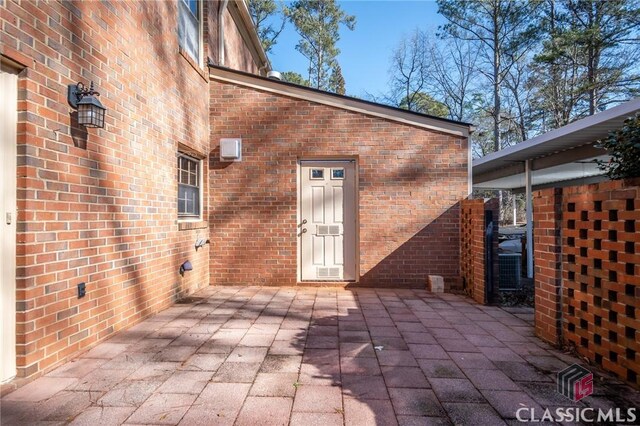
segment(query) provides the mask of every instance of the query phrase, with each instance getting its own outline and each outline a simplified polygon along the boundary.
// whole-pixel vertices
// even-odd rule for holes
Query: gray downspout
[[[228,0],[223,0],[219,10],[218,21],[218,28],[219,32],[218,36],[219,40],[218,65],[223,66],[225,65],[225,58],[224,35],[224,13],[227,8]]]

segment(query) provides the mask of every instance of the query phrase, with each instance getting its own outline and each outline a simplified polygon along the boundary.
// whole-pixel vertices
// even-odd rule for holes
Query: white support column
[[[532,194],[532,181],[531,160],[526,160],[525,165],[526,204],[526,221],[527,223],[526,228],[527,250],[527,274],[528,278],[533,278],[533,217]]]

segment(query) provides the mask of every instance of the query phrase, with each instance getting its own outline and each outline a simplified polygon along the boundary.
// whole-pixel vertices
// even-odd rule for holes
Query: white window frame
[[[178,39],[179,45],[183,52],[191,58],[200,67],[202,67],[203,61],[203,45],[204,41],[203,34],[203,11],[204,5],[202,0],[196,0],[198,7],[198,16],[194,16],[189,6],[189,0],[177,0],[178,4]],[[188,13],[198,21],[198,57],[193,57],[192,52],[186,48],[186,42],[183,37],[180,37],[180,29],[181,13]]]
[[[176,200],[176,208],[179,222],[190,222],[201,221],[203,216],[204,203],[203,168],[203,160],[181,152],[178,152],[177,159],[177,163],[183,158],[196,163],[198,167],[197,173],[198,189],[198,200],[199,206],[197,215],[193,214],[183,214],[179,213],[178,205],[180,201],[179,197],[181,181],[180,180],[181,168],[178,163],[176,171],[176,181],[177,185]]]

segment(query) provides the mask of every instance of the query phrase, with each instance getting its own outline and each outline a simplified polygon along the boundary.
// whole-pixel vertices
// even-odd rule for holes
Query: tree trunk
[[[494,107],[493,115],[494,123],[494,152],[499,151],[501,147],[500,134],[500,126],[501,102],[499,88],[500,90],[500,56],[499,31],[499,26],[498,17],[500,13],[499,8],[499,2],[496,2],[493,11],[493,57],[494,61],[493,66],[493,85]]]
[[[597,90],[596,86],[595,53],[593,35],[589,35],[588,60],[588,77],[589,91],[588,89],[589,97],[589,115],[594,115],[596,111]],[[593,28],[594,24],[594,12],[593,7],[598,7],[594,4],[589,5],[588,29],[590,32]]]

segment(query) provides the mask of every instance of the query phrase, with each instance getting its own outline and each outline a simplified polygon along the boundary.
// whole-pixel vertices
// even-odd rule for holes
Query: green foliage
[[[340,65],[336,62],[333,63],[331,75],[329,79],[329,88],[328,86],[329,91],[342,95],[345,95],[346,90],[344,77],[343,77]]]
[[[355,17],[346,14],[334,0],[297,0],[285,9],[285,14],[294,26],[301,38],[295,48],[309,61],[309,80],[313,87],[323,90],[331,90],[331,76],[336,69],[336,59],[340,51],[335,45],[340,37],[339,33],[340,25],[344,25],[350,30],[355,29]]]
[[[268,53],[276,43],[278,37],[284,28],[286,20],[283,17],[280,27],[274,26],[272,23],[267,25],[266,21],[274,15],[279,13],[282,8],[278,6],[274,0],[248,0],[248,7],[249,11],[257,30],[258,36],[265,51]]]
[[[309,87],[311,86],[310,82],[301,75],[298,73],[289,71],[287,72],[283,72],[281,75],[283,80],[287,82],[296,84]]]
[[[628,118],[621,129],[610,132],[607,138],[599,141],[597,146],[604,148],[610,153],[611,157],[609,162],[598,161],[598,166],[612,179],[623,179],[627,178],[640,177],[640,112],[634,117]]]
[[[423,92],[416,92],[409,97],[405,97],[400,101],[399,107],[405,109],[429,115],[445,118],[449,116],[449,110],[447,106],[441,102],[438,101],[428,94]]]
[[[574,120],[603,110],[623,99],[633,98],[639,95],[640,74],[637,67],[637,59],[640,52],[638,41],[638,29],[640,25],[640,8],[637,0],[558,0],[554,1],[548,0],[540,25],[545,35],[541,51],[536,55],[533,62],[534,78],[531,83],[536,89],[535,107],[547,122],[547,128],[555,128],[565,125]]]

